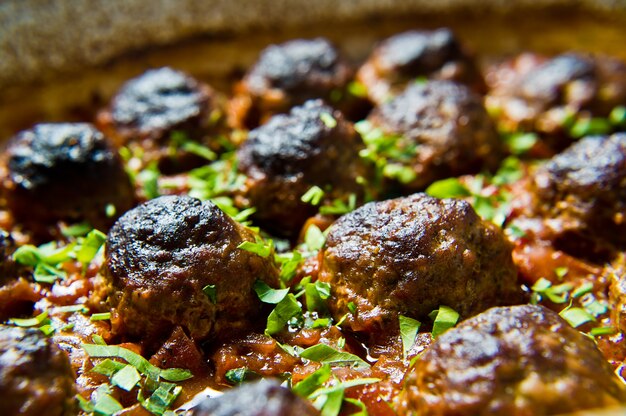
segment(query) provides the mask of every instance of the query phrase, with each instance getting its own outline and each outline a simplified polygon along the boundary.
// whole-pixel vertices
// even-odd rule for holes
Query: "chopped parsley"
[[[444,333],[449,329],[455,326],[459,319],[459,315],[456,311],[449,307],[444,305],[440,305],[439,309],[435,310],[428,315],[434,321],[433,324],[432,334],[433,338],[435,338]]]
[[[412,318],[401,315],[399,315],[399,323],[400,333],[402,341],[403,347],[403,356],[406,360],[408,353],[415,343],[418,332],[421,325],[419,321]]]
[[[273,240],[264,241],[260,236],[256,236],[256,242],[245,241],[239,244],[237,248],[253,253],[265,258],[269,256],[273,251]]]
[[[211,303],[216,304],[217,302],[217,292],[216,285],[209,284],[205,286],[204,286],[202,290],[203,292],[207,297],[210,301]]]
[[[365,369],[370,367],[370,365],[358,356],[347,352],[340,351],[326,344],[317,344],[306,349],[299,354],[301,358],[304,358],[308,360],[337,366],[349,366],[358,369]]]

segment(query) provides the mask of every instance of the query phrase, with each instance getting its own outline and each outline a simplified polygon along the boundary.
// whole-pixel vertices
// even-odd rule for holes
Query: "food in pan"
[[[93,121],[37,124],[8,140],[0,158],[0,414],[240,415],[549,415],[626,404],[626,317],[626,66],[612,57],[565,53],[551,58],[528,54],[481,66],[449,29],[404,32],[378,43],[369,57],[355,66],[327,39],[302,39],[268,47],[228,95],[173,68],[151,69],[126,82]]]

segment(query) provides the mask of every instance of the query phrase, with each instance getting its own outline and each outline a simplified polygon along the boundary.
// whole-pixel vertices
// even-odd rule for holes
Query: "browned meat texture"
[[[409,197],[367,204],[340,218],[331,228],[323,251],[319,279],[332,285],[329,306],[337,320],[347,314],[344,326],[356,331],[375,333],[397,328],[398,313],[421,320],[442,304],[451,307],[465,317],[478,313],[492,306],[518,300],[517,274],[511,258],[511,247],[497,227],[480,219],[469,204],[464,201],[449,199],[441,200],[422,194],[415,194]],[[356,314],[348,313],[351,301],[356,307]]]
[[[334,91],[341,93],[351,79],[353,71],[340,53],[328,40],[321,38],[314,39],[299,39],[268,47],[262,51],[259,59],[237,86],[229,110],[229,121],[232,126],[239,128],[254,128],[274,114],[288,112],[290,108],[311,99],[321,98],[329,101]]]
[[[369,99],[375,103],[381,104],[404,90],[408,84],[422,77],[433,79],[450,80],[465,84],[480,92],[485,88],[481,75],[472,59],[460,44],[452,31],[446,28],[442,28],[432,31],[409,31],[395,35],[381,42],[375,48],[369,57],[357,72],[356,79],[366,87]]]
[[[127,145],[134,146],[140,144],[145,162],[157,161],[161,170],[168,172],[180,171],[198,164],[199,160],[189,153],[180,151],[172,157],[170,145],[170,135],[174,132],[182,132],[188,139],[210,144],[207,135],[212,131],[211,114],[217,107],[215,94],[209,86],[196,80],[184,73],[167,67],[150,70],[126,82],[112,99],[110,108],[99,114],[98,121],[103,130],[113,138],[118,146]]]
[[[257,209],[255,219],[264,227],[280,235],[296,236],[306,219],[317,213],[318,207],[301,201],[301,197],[314,185],[326,191],[324,201],[331,201],[337,197],[347,202],[350,194],[354,194],[362,201],[365,188],[356,182],[359,177],[372,180],[373,168],[359,157],[359,151],[365,147],[362,140],[349,121],[345,120],[341,113],[324,104],[321,100],[312,100],[299,107],[294,107],[288,115],[276,115],[266,124],[252,131],[238,152],[239,167],[247,176],[245,194],[253,207]]]
[[[71,370],[68,357],[49,339],[40,331],[36,329],[27,329],[0,325],[0,413],[4,415],[18,415],[32,416],[36,415],[65,416],[75,415],[77,411],[74,399],[75,391],[74,380],[75,376]]]
[[[579,112],[587,113],[593,116],[606,116],[616,106],[626,104],[626,65],[622,62],[608,57],[566,53],[547,60],[532,54],[524,54],[511,61],[505,63],[490,75],[491,89],[488,100],[490,106],[498,116],[502,124],[510,130],[523,129],[549,134],[563,134],[567,118]],[[567,141],[553,139],[549,142],[557,148]]]
[[[280,386],[279,381],[268,379],[257,382],[249,382],[229,391],[218,397],[205,399],[193,412],[193,416],[310,416],[319,415],[318,411],[309,403],[305,401],[286,388]]]
[[[57,124],[39,124],[29,130],[23,131],[9,141],[3,157],[7,173],[3,185],[7,198],[7,204],[16,220],[26,223],[36,225],[53,223],[59,220],[78,221],[87,220],[94,226],[104,229],[108,228],[115,218],[107,218],[105,213],[107,205],[113,205],[119,214],[132,207],[134,202],[133,189],[119,156],[106,137],[91,125],[86,123],[59,123]]]
[[[114,332],[149,341],[169,336],[174,326],[179,325],[195,341],[231,336],[235,331],[246,327],[260,315],[261,305],[252,287],[257,278],[274,287],[278,284],[277,270],[270,257],[264,258],[237,247],[244,241],[255,242],[255,236],[250,230],[235,222],[212,203],[185,196],[165,196],[150,201],[128,212],[118,220],[109,233],[107,241],[105,274],[113,290],[110,296],[113,313],[112,323]],[[211,284],[213,289],[202,290]]]
[[[609,137],[590,137],[584,138],[550,160],[546,164],[539,168],[532,178],[530,187],[535,197],[535,210],[537,214],[547,219],[557,246],[568,253],[581,257],[592,257],[607,251],[614,251],[615,246],[623,248],[626,244],[626,134],[616,134]]]
[[[570,326],[554,312],[539,306],[525,305],[519,306],[494,308],[467,320],[439,337],[421,357],[407,376],[404,390],[397,400],[399,414],[442,415],[549,415],[620,404],[626,400],[626,389],[592,341]]]
[[[492,170],[497,166],[503,155],[502,146],[494,126],[483,105],[481,97],[462,85],[448,81],[432,81],[413,85],[394,99],[375,108],[368,118],[374,128],[379,128],[385,135],[398,137],[397,152],[386,157],[389,163],[398,163],[412,169],[416,178],[402,185],[410,191],[421,190],[434,181],[439,179],[487,170]]]

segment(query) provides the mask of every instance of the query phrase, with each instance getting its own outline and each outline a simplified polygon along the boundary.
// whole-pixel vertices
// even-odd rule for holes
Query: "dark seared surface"
[[[412,168],[416,174],[416,178],[404,187],[412,191],[421,190],[434,181],[443,178],[493,169],[497,166],[502,156],[502,146],[493,124],[482,103],[482,98],[463,85],[447,81],[430,81],[410,86],[394,99],[375,108],[368,118],[374,127],[380,128],[387,135],[401,137],[397,147],[407,150],[403,157],[388,158],[389,162],[398,163]]]
[[[276,115],[266,124],[252,131],[238,152],[239,167],[247,176],[246,193],[251,205],[257,209],[256,218],[260,224],[279,234],[291,236],[296,235],[307,218],[314,215],[318,208],[301,201],[301,196],[314,185],[326,190],[325,201],[337,198],[347,199],[352,192],[362,199],[363,187],[357,183],[357,177],[372,178],[373,170],[358,154],[364,147],[362,139],[341,113],[324,104],[321,100],[310,100],[301,106],[293,108],[288,115]],[[336,120],[336,125],[331,127],[322,120],[324,114]]]
[[[71,221],[88,220],[95,226],[106,227],[115,219],[106,218],[105,209],[108,204],[114,205],[118,214],[132,207],[134,200],[132,186],[119,157],[107,138],[90,124],[84,123],[59,123],[57,124],[39,124],[29,130],[23,131],[9,141],[4,156],[7,173],[4,184],[8,205],[16,219],[30,223],[47,223],[62,219]]]
[[[332,225],[323,250],[319,279],[331,284],[330,308],[337,320],[347,314],[344,326],[353,330],[373,333],[395,327],[399,313],[422,321],[432,311],[442,305],[449,306],[465,317],[481,312],[489,307],[517,301],[518,289],[516,282],[517,273],[511,258],[511,247],[497,227],[479,218],[470,205],[465,201],[449,199],[441,200],[422,194],[415,194],[408,197],[367,204],[342,217]],[[351,301],[357,306],[356,314],[349,313],[348,305]]]
[[[626,400],[626,390],[593,342],[564,321],[554,312],[540,306],[525,305],[521,306],[494,308],[467,320],[439,337],[421,357],[406,378],[404,391],[398,398],[398,414],[443,415],[543,415],[562,414],[580,410],[618,405]]]
[[[189,127],[202,122],[201,117],[207,116],[206,112],[211,102],[210,91],[207,87],[181,72],[168,67],[150,70],[124,84],[111,102],[111,115],[114,126],[127,139],[151,136],[156,139],[161,138],[165,133],[174,129]]]
[[[56,416],[75,415],[77,411],[75,400],[74,374],[71,369],[68,357],[38,329],[27,329],[0,325],[0,413],[4,415],[21,415],[36,416],[47,415]]]
[[[537,171],[532,179],[531,187],[536,199],[536,212],[546,218],[556,234],[557,245],[576,255],[589,255],[606,250],[612,244],[623,248],[626,244],[626,134],[621,133],[606,137],[587,137],[577,142],[563,152],[555,156]]]
[[[171,145],[171,135],[175,132],[189,139],[218,150],[218,145],[210,136],[217,132],[216,120],[210,119],[217,106],[215,95],[210,87],[181,72],[168,67],[161,68],[149,70],[125,83],[113,98],[109,108],[99,113],[97,118],[99,126],[120,146],[125,145],[140,151],[143,163],[157,162],[160,170],[165,173],[177,173],[197,166],[207,161],[184,150]]]
[[[193,410],[193,416],[312,416],[320,414],[311,404],[302,399],[286,388],[280,386],[280,382],[270,379],[257,382],[248,382],[226,392],[221,396],[206,399]]]
[[[431,31],[422,31],[412,30],[392,36],[379,43],[357,73],[356,79],[367,87],[369,98],[374,102],[380,104],[402,91],[410,82],[422,77],[434,79],[452,80],[466,84],[478,91],[484,90],[484,84],[481,76],[473,60],[463,49],[452,31],[446,27]]]
[[[212,203],[185,196],[165,196],[154,199],[127,212],[112,228],[108,236],[106,250],[106,275],[113,289],[110,299],[113,310],[112,324],[114,332],[149,341],[169,335],[174,326],[180,325],[191,338],[198,341],[229,335],[234,331],[248,326],[260,313],[261,305],[252,287],[257,278],[273,286],[277,286],[277,270],[272,261],[236,247],[244,241],[254,241],[254,234],[230,218]],[[206,285],[215,285],[216,304],[202,290]]]
[[[519,128],[536,131],[550,135],[562,135],[567,133],[564,129],[566,116],[580,112],[594,116],[606,117],[615,106],[626,104],[626,65],[621,61],[609,57],[567,53],[548,59],[530,54],[524,54],[511,61],[505,63],[499,71],[494,73],[489,100],[490,106],[494,108],[504,126],[512,130]],[[552,137],[548,143],[557,148],[567,141],[557,139]]]
[[[329,100],[333,91],[342,91],[352,77],[352,70],[340,53],[328,40],[321,38],[314,39],[299,39],[268,47],[262,51],[257,62],[248,72],[237,88],[237,92],[233,100],[231,110],[231,123],[239,127],[255,127],[266,118],[275,113],[285,113],[293,106],[302,104],[309,99],[322,98]]]

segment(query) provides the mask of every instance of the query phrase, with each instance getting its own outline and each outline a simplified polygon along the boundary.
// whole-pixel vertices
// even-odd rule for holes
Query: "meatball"
[[[37,329],[27,329],[0,325],[0,413],[4,415],[48,415],[55,416],[76,414],[74,378],[67,355],[63,352]]]
[[[559,249],[580,257],[593,257],[611,250],[610,244],[622,248],[626,246],[626,134],[621,133],[606,137],[587,137],[577,142],[563,152],[553,157],[533,175],[530,186],[535,200],[535,213],[544,218],[554,234],[555,244]]]
[[[109,232],[106,245],[106,277],[112,288],[110,299],[113,315],[111,320],[113,332],[144,340],[149,344],[168,336],[177,324],[196,342],[228,335],[249,325],[254,318],[260,316],[261,305],[252,287],[258,278],[274,288],[278,285],[278,272],[270,257],[265,258],[237,247],[244,241],[255,242],[255,234],[229,217],[212,203],[185,196],[164,196],[149,201],[129,211],[120,218]]]
[[[106,137],[91,124],[83,123],[59,123],[57,124],[38,124],[33,128],[20,133],[9,141],[4,157],[7,174],[3,181],[7,199],[7,204],[15,218],[28,224],[53,223],[59,220],[76,221],[86,220],[98,228],[107,228],[115,218],[107,218],[106,212],[109,205],[113,205],[119,214],[133,206],[134,202],[133,188],[119,156]]]
[[[319,98],[331,100],[334,91],[343,91],[351,79],[352,71],[349,65],[336,48],[327,39],[317,38],[312,40],[299,39],[276,45],[271,45],[261,52],[260,58],[236,87],[235,94],[229,109],[229,119],[232,126],[239,128],[254,128],[274,114],[288,112],[293,106],[302,104],[309,99]]]
[[[510,62],[505,63],[491,74],[492,89],[488,98],[489,107],[494,109],[504,127],[512,131],[520,129],[535,131],[555,136],[547,139],[548,144],[558,150],[566,146],[570,142],[561,136],[567,133],[565,130],[569,117],[581,111],[591,116],[607,116],[615,106],[626,104],[626,65],[616,59],[568,53],[546,60],[535,55],[525,54]]]
[[[280,386],[279,382],[268,379],[255,382],[248,382],[217,397],[206,399],[193,410],[193,416],[308,416],[320,415],[318,411],[309,403],[302,399],[286,388]]]
[[[399,93],[411,82],[420,77],[424,77],[432,79],[451,80],[466,84],[481,93],[484,89],[484,82],[473,60],[462,48],[452,31],[446,28],[442,28],[432,31],[410,31],[398,34],[383,41],[374,49],[370,56],[357,72],[356,79],[366,87],[369,97],[374,103],[381,104]]]
[[[404,391],[398,398],[398,413],[428,415],[541,415],[562,414],[585,409],[617,405],[626,401],[626,389],[592,341],[570,326],[554,312],[540,306],[524,305],[520,306],[493,308],[464,322],[440,336],[418,360],[406,378]]]
[[[423,194],[415,194],[408,197],[367,204],[342,217],[331,226],[321,257],[319,279],[331,284],[330,309],[337,320],[345,316],[344,327],[372,334],[384,332],[397,326],[398,314],[424,320],[431,311],[442,305],[449,306],[465,317],[478,313],[492,306],[512,303],[519,300],[519,288],[516,282],[517,273],[511,258],[511,247],[498,227],[481,219],[466,201],[447,199],[440,200]],[[349,313],[352,305],[356,306],[356,313]]]
[[[212,89],[207,85],[199,82],[184,73],[167,67],[147,71],[141,75],[126,82],[112,100],[110,107],[99,115],[98,120],[103,129],[113,138],[119,146],[139,144],[144,153],[144,162],[158,161],[160,169],[167,171],[183,170],[197,163],[193,155],[181,151],[172,159],[171,145],[172,132],[180,132],[186,139],[202,142],[210,146],[208,135],[212,132],[211,115],[216,109],[216,100]]]
[[[317,207],[301,201],[301,197],[314,185],[326,190],[325,201],[331,201],[336,198],[347,200],[351,193],[362,200],[365,188],[358,183],[359,178],[371,179],[374,169],[358,155],[365,146],[350,122],[346,121],[341,113],[324,104],[321,100],[312,100],[299,107],[294,107],[288,115],[276,115],[266,124],[250,132],[248,139],[243,144],[238,153],[239,167],[247,176],[245,195],[257,210],[255,218],[260,224],[278,235],[295,236],[306,220],[317,212]]]
[[[394,99],[375,108],[368,118],[372,128],[396,141],[390,151],[386,144],[377,149],[379,156],[385,158],[388,164],[398,164],[412,170],[414,175],[401,181],[404,189],[412,192],[421,190],[434,181],[444,178],[477,172],[484,169],[492,170],[497,167],[503,155],[503,148],[494,125],[484,107],[480,96],[472,92],[466,86],[448,81],[432,81],[413,85]]]

